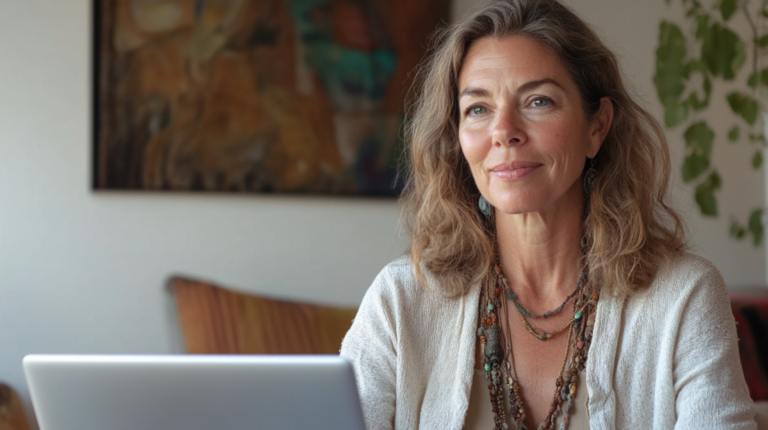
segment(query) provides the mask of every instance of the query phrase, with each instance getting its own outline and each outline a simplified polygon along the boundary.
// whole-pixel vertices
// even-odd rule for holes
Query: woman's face
[[[476,41],[468,51],[459,75],[459,138],[462,150],[480,192],[496,209],[508,214],[543,212],[568,202],[581,204],[583,194],[580,178],[586,158],[596,155],[610,125],[612,111],[610,101],[604,99],[600,111],[593,121],[586,117],[578,88],[555,54],[539,43],[525,36],[509,36],[501,39],[485,38]]]

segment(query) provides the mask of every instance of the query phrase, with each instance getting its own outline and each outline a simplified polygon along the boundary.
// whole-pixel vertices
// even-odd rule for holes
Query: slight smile
[[[516,161],[516,162],[500,164],[490,169],[491,173],[498,178],[504,180],[515,180],[522,179],[536,170],[544,164],[534,162]]]

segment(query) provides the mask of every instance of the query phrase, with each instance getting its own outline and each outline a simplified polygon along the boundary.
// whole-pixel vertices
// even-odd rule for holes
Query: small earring
[[[490,216],[492,212],[492,207],[488,201],[481,195],[478,202],[479,207],[481,212],[486,216]]]
[[[599,172],[594,168],[595,164],[595,158],[592,158],[587,160],[591,161],[590,162],[590,168],[585,172],[583,181],[583,185],[584,191],[588,198],[591,194],[595,180]]]

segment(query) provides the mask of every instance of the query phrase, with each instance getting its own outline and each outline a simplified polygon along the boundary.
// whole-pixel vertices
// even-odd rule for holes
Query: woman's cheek
[[[490,148],[489,142],[490,142],[486,131],[480,127],[466,126],[461,129],[459,133],[459,140],[465,157],[470,165],[475,164],[484,160],[485,156]]]

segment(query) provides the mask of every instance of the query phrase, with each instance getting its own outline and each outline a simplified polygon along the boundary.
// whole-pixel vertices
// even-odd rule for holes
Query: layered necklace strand
[[[513,292],[501,268],[499,260],[497,259],[495,269],[497,275],[503,284],[506,292],[507,299],[513,301],[520,314],[527,318],[536,319],[545,319],[551,316],[559,314],[567,303],[570,301],[579,290],[582,285],[583,279],[583,274],[579,273],[577,285],[573,292],[567,296],[563,303],[557,308],[540,315],[535,314],[528,311],[519,303],[517,294]]]
[[[486,281],[483,293],[484,303],[479,313],[480,318],[478,333],[481,343],[481,353],[494,416],[494,430],[509,430],[504,406],[502,376],[506,379],[510,405],[510,414],[517,430],[528,430],[525,421],[526,415],[511,351],[511,336],[508,329],[505,337],[499,322],[503,318],[508,322],[507,300],[500,300],[501,290],[505,288],[508,299],[517,302],[508,295],[511,291],[498,264]],[[559,331],[548,333],[530,326],[521,311],[516,307],[529,332],[541,340],[546,340],[570,327],[560,374],[556,381],[556,388],[548,414],[539,426],[537,430],[555,430],[557,415],[563,415],[561,429],[567,429],[575,395],[579,374],[584,370],[592,337],[595,312],[598,298],[596,294],[588,295],[586,268],[579,277],[576,291],[557,309],[551,312],[549,316],[559,313],[572,296],[576,297],[574,305],[575,313],[567,325]],[[569,351],[573,351],[569,359]]]
[[[541,329],[534,327],[528,322],[526,318],[536,319],[541,318],[545,319],[551,316],[559,314],[570,300],[583,287],[586,276],[584,272],[580,272],[575,290],[571,293],[559,307],[552,311],[547,312],[541,315],[537,315],[525,310],[523,306],[518,302],[519,298],[512,290],[507,279],[504,275],[497,257],[495,268],[496,275],[498,279],[498,283],[502,284],[506,292],[507,299],[513,302],[518,313],[528,332],[539,340],[547,340],[566,330],[577,320],[582,318],[584,309],[577,309],[574,313],[573,317],[563,326],[552,332],[547,332]]]

